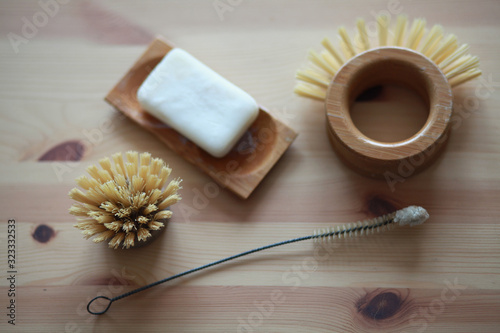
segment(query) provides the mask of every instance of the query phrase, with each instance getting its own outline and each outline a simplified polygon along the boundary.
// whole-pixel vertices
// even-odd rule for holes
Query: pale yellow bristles
[[[152,221],[148,223],[148,226],[150,230],[157,230],[161,229],[164,225],[164,223],[157,221]]]
[[[160,203],[159,202],[158,207],[160,211],[163,210],[176,203],[180,200],[180,196],[177,194],[173,194],[171,195],[170,195]]]
[[[388,30],[390,22],[388,17],[384,15],[382,15],[377,18],[378,37],[379,45],[380,46],[386,46],[387,42]]]
[[[479,70],[480,69],[474,68],[460,74],[456,76],[449,80],[451,87],[455,87],[465,82],[478,77],[483,73]]]
[[[132,184],[132,189],[134,192],[138,192],[142,191],[145,182],[144,179],[138,176],[133,176],[131,186]]]
[[[112,230],[106,230],[108,231],[99,232],[96,237],[93,238],[93,242],[98,243],[111,239],[115,234],[116,236],[116,232]],[[96,226],[95,229],[98,229],[99,227],[100,226]]]
[[[164,184],[163,183],[161,179],[160,179],[155,175],[149,175],[146,180],[146,182],[144,186],[144,190],[147,192],[149,192],[156,188],[162,188]]]
[[[125,155],[126,155],[128,162],[133,164],[134,166],[138,166],[139,164],[139,153],[136,151],[127,151]]]
[[[115,190],[115,187],[112,181],[108,181],[110,182],[105,183],[98,187],[99,189],[103,194],[101,198],[103,199],[97,201],[102,202],[101,200],[104,200],[109,201],[116,204],[116,203],[120,202],[121,196],[120,198],[120,193]],[[94,191],[97,187],[93,188],[95,189],[89,189],[89,191]]]
[[[103,225],[99,225],[95,226],[89,227],[83,230],[82,233],[83,234],[85,239],[88,239],[95,235],[105,233],[107,232],[107,228]]]
[[[147,215],[151,214],[153,212],[158,210],[158,207],[157,206],[153,204],[149,204],[146,208],[145,207],[143,213]]]
[[[440,46],[439,46],[429,58],[439,65],[442,61],[453,53],[458,47],[457,40],[456,36],[452,34],[452,35],[447,36]]]
[[[130,207],[128,208],[135,210],[139,210],[147,206],[148,205],[148,201],[147,194],[144,192],[139,193],[139,192],[137,193],[131,197],[130,203]]]
[[[108,201],[103,203],[99,206],[99,207],[93,210],[95,212],[100,211],[103,209],[107,212],[115,214],[117,211],[118,213],[118,209],[115,204],[112,203]]]
[[[129,248],[134,245],[135,241],[135,235],[132,233],[128,233],[126,236],[124,242],[123,240],[123,245],[125,248]]]
[[[103,189],[108,184],[104,183],[100,187],[94,188],[89,189],[86,193],[87,198],[92,199],[96,204],[97,205],[101,202],[103,202],[107,200],[106,194],[105,193]]]
[[[123,159],[122,153],[116,153],[112,155],[112,158],[115,164],[115,166],[119,172],[123,175],[125,175],[125,167]]]
[[[153,189],[155,190],[151,191],[148,204],[151,205],[155,205],[155,204],[160,198],[162,194],[162,191],[159,189]],[[165,193],[171,193],[175,191],[176,192],[179,188],[180,187],[176,187],[175,189],[170,187],[171,182],[167,188],[165,189]]]
[[[339,66],[345,63],[341,55],[340,54],[333,45],[331,41],[326,37],[321,42],[322,44],[325,48],[332,56],[337,62],[337,63]]]
[[[139,224],[145,224],[149,222],[150,221],[147,217],[143,216],[140,216],[136,219]],[[169,216],[171,216],[170,214]]]
[[[73,206],[70,208],[70,212],[72,215],[79,216],[87,216],[88,209],[86,207],[82,206]]]
[[[162,159],[154,158],[151,163],[151,174],[155,175],[159,174],[159,173],[161,169],[164,165],[163,161],[161,160]]]
[[[127,180],[124,174],[119,173],[117,174],[116,174],[114,178],[114,182],[115,182],[117,186],[125,188],[128,184],[127,185]]]
[[[103,181],[100,177],[99,173],[99,169],[94,165],[89,165],[86,170],[90,175],[93,178],[98,182],[101,183],[103,183]]]
[[[365,21],[362,19],[358,19],[356,23],[358,31],[358,38],[360,43],[359,48],[361,52],[366,51],[371,48],[370,47],[370,43],[368,39],[368,35],[366,30]]]
[[[110,248],[117,249],[122,243],[126,235],[124,232],[119,232],[112,238],[108,244]]]
[[[455,51],[447,58],[440,63],[439,66],[442,70],[446,69],[449,65],[453,63],[467,53],[469,49],[468,45],[465,44],[461,46]]]
[[[128,163],[125,164],[126,171],[128,179],[133,179],[131,178],[137,174],[137,164],[128,162]]]
[[[297,94],[306,97],[313,98],[321,100],[325,100],[326,96],[326,90],[319,88],[319,87],[308,84],[309,85],[299,83],[295,86],[294,91]]]
[[[137,231],[137,236],[139,241],[143,241],[150,237],[151,237],[151,233],[148,230],[143,227]]]
[[[120,153],[112,155],[113,166],[110,158],[105,158],[99,161],[101,169],[94,165],[88,167],[87,170],[91,178],[83,176],[77,178],[77,183],[85,192],[77,188],[71,190],[68,195],[77,202],[69,209],[70,214],[77,216],[79,220],[75,227],[81,230],[85,238],[93,237],[95,243],[107,241],[110,247],[115,249],[119,247],[128,248],[135,246],[138,242],[145,241],[152,236],[150,231],[160,230],[164,225],[156,219],[169,219],[173,214],[167,208],[179,201],[181,197],[177,192],[180,188],[181,179],[173,179],[167,184],[167,179],[171,171],[161,159],[156,158],[152,159],[149,153],[126,152],[126,163]]]
[[[82,177],[79,177],[75,180],[78,185],[79,186],[85,190],[87,190],[92,187],[98,186],[99,183],[94,179],[90,179],[85,176],[80,176]]]
[[[171,217],[172,216],[172,212],[168,210],[158,212],[154,217],[154,220],[158,221],[163,219],[167,219]]]
[[[98,229],[102,231],[106,230],[106,228],[104,225],[98,224],[96,225],[94,221],[90,219],[82,219],[79,223],[82,228],[85,229]]]
[[[328,87],[328,86],[330,82],[328,78],[321,74],[312,70],[304,70],[302,71],[298,71],[296,74],[296,78],[302,81],[318,85],[319,86]]]
[[[345,58],[348,59],[352,58],[351,54],[353,54],[351,50],[349,50],[348,46],[346,44],[343,40],[339,40],[341,41],[339,42],[341,51]]]
[[[410,30],[410,31],[406,45],[406,47],[411,49],[416,50],[425,33],[425,27],[426,23],[424,19],[415,19]]]
[[[146,180],[148,178],[150,169],[149,168],[147,165],[141,164],[141,165],[138,172],[138,176],[143,179]]]
[[[327,62],[330,67],[335,73],[339,70],[340,66],[331,54],[326,50],[325,50],[320,53],[320,56]]]
[[[403,46],[403,42],[407,24],[407,17],[402,15],[398,16],[395,29],[394,32],[394,36],[393,45],[396,46]]]
[[[111,222],[115,220],[116,219],[112,216],[114,215],[101,215],[94,218],[94,219],[98,221],[99,223],[103,224]]]
[[[85,239],[88,239],[95,235],[105,232],[106,232],[107,229],[103,225],[101,226],[94,227],[87,229],[83,230],[82,233],[83,234]]]
[[[76,188],[73,188],[69,193],[70,198],[76,201],[78,201],[82,203],[87,204],[94,205],[99,203],[93,200],[89,198],[80,190]]]
[[[434,25],[431,29],[424,40],[421,47],[420,52],[425,55],[428,56],[430,55],[439,43],[443,37],[443,30],[442,26],[438,25]]]
[[[155,187],[160,187],[161,189],[165,185],[167,180],[171,173],[172,169],[168,167],[164,166],[163,166],[159,174],[159,182],[157,186]]]
[[[463,56],[458,59],[450,65],[446,67],[443,71],[444,74],[446,75],[462,65],[462,64],[467,62],[473,56],[469,55],[464,55],[466,56]]]
[[[315,65],[324,70],[324,71],[333,75],[335,74],[335,72],[334,68],[329,65],[316,51],[312,50],[310,50],[309,54],[309,58]]]
[[[180,185],[182,181],[182,180],[178,178],[173,180],[168,184],[168,185],[165,190],[164,193],[169,193],[176,194],[177,191],[181,188]]]
[[[446,74],[447,79],[451,79],[455,77],[460,74],[467,72],[473,69],[478,67],[479,61],[478,57],[474,56],[469,56],[462,58],[459,65],[457,66],[452,70]]]
[[[340,27],[338,31],[342,44],[342,48],[345,54],[345,59],[349,59],[355,56],[356,52],[353,45],[351,40],[345,28],[346,27]]]
[[[141,166],[146,166],[150,164],[151,158],[151,154],[147,152],[140,154],[140,162]]]
[[[103,182],[104,183],[112,180],[112,176],[111,175],[108,171],[104,170],[99,170],[97,171],[99,175]]]
[[[103,169],[104,170],[105,170],[111,175],[115,174],[114,173],[112,170],[111,162],[109,158],[104,158],[100,160],[99,163]]]
[[[459,45],[456,35],[450,34],[445,37],[442,25],[435,25],[427,32],[426,27],[426,21],[422,19],[414,19],[407,33],[408,19],[403,15],[398,16],[392,30],[389,29],[390,21],[387,16],[382,15],[377,18],[377,25],[378,45],[370,41],[367,26],[363,19],[357,19],[356,24],[356,35],[354,39],[349,36],[345,27],[338,28],[339,46],[334,46],[330,39],[324,38],[321,43],[325,49],[319,53],[315,51],[310,51],[309,56],[311,67],[297,71],[296,78],[302,83],[297,83],[293,91],[297,94],[306,97],[325,101],[328,88],[334,77],[344,63],[355,57],[357,53],[371,50],[378,47],[391,46],[404,47],[418,52],[427,57],[441,69],[449,81],[451,87],[455,87],[479,76],[481,72],[478,68],[480,59],[467,54],[469,49],[467,45]],[[388,45],[389,34],[391,37],[392,45]],[[106,180],[105,175],[101,177]]]

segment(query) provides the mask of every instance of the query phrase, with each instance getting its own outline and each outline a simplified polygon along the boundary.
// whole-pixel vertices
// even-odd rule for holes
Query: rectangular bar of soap
[[[149,75],[138,90],[137,97],[142,108],[173,128],[214,157],[222,157],[227,154],[257,117],[259,112],[259,106],[251,96],[218,74],[182,49],[174,48],[165,56]]]

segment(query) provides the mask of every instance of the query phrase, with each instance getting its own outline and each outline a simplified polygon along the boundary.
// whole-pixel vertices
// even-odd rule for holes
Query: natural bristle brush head
[[[177,193],[180,188],[181,179],[173,179],[167,184],[168,178],[172,170],[160,158],[152,158],[151,154],[128,151],[124,161],[122,153],[115,153],[111,158],[105,158],[99,161],[100,168],[94,164],[87,168],[90,178],[86,176],[77,177],[76,182],[80,188],[74,188],[69,192],[69,196],[76,201],[69,210],[71,214],[77,216],[79,221],[75,227],[81,230],[86,239],[92,237],[95,243],[107,241],[110,248],[116,249],[120,247],[127,249],[144,245],[150,241],[164,229],[166,221],[172,216],[172,212],[168,208],[179,201],[182,197]]]
[[[481,74],[478,57],[468,54],[468,45],[459,45],[455,34],[445,35],[441,26],[436,25],[427,31],[425,19],[416,19],[409,26],[407,16],[398,16],[394,28],[390,29],[390,20],[383,15],[377,18],[377,33],[371,38],[364,20],[359,19],[356,24],[356,35],[352,39],[343,26],[338,29],[339,42],[337,47],[329,38],[324,38],[322,42],[324,50],[320,52],[309,51],[310,62],[307,68],[297,72],[296,77],[299,81],[295,89],[296,94],[325,101],[325,109],[328,137],[333,147],[347,165],[360,173],[371,177],[382,178],[390,182],[400,179],[410,165],[411,174],[415,174],[432,163],[443,149],[448,138],[453,108],[452,88],[477,77]],[[387,84],[392,84],[405,86],[415,91],[429,107],[429,116],[423,127],[415,134],[407,139],[395,142],[383,142],[367,137],[355,125],[350,114],[351,107],[359,96],[368,89]]]
[[[390,20],[385,16],[378,16],[377,21],[377,35],[370,38],[364,19],[358,19],[356,23],[356,35],[352,39],[344,26],[338,29],[339,43],[337,47],[329,38],[324,38],[321,43],[325,50],[319,53],[313,50],[309,51],[309,57],[310,63],[308,67],[297,71],[296,78],[301,82],[296,85],[295,92],[300,95],[316,99],[325,100],[327,96],[327,90],[333,78],[345,63],[361,53],[383,47],[393,47],[410,49],[421,54],[429,59],[443,72],[451,87],[455,87],[481,75],[478,57],[468,54],[469,47],[465,44],[459,45],[457,38],[454,34],[445,35],[442,26],[436,24],[430,29],[426,29],[426,20],[416,18],[409,27],[407,17],[403,15],[397,17],[394,27],[390,29]]]

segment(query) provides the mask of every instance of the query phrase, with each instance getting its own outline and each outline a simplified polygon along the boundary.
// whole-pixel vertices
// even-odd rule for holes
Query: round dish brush
[[[339,44],[337,48],[330,39],[324,37],[322,44],[325,49],[319,53],[315,51],[309,51],[310,63],[307,68],[296,72],[296,78],[300,81],[295,88],[295,94],[325,101],[325,108],[329,138],[334,148],[345,162],[354,169],[369,176],[382,177],[389,181],[403,174],[401,165],[410,166],[413,171],[418,171],[431,163],[440,151],[447,139],[453,107],[452,88],[464,83],[481,75],[478,57],[468,54],[469,48],[466,44],[459,45],[455,34],[444,35],[442,26],[436,25],[427,31],[425,19],[415,19],[408,30],[408,20],[406,16],[399,16],[393,29],[389,29],[390,21],[386,16],[379,16],[377,20],[376,43],[371,42],[367,27],[364,20],[358,19],[356,25],[357,33],[352,40],[344,27],[338,28]],[[420,131],[408,139],[397,142],[380,142],[363,135],[355,126],[350,116],[350,108],[358,96],[369,88],[389,83],[400,84],[413,89],[428,103],[429,115],[427,121]]]
[[[407,32],[408,18],[402,15],[397,18],[395,26],[392,30],[389,29],[390,21],[386,16],[378,16],[377,23],[378,43],[371,45],[364,19],[358,19],[356,23],[357,33],[352,40],[344,27],[339,27],[338,32],[340,47],[340,53],[329,38],[324,38],[321,43],[326,49],[319,53],[313,50],[309,51],[310,66],[306,69],[297,71],[296,78],[303,82],[297,84],[294,91],[300,95],[325,101],[328,88],[333,78],[343,65],[358,54],[364,52],[383,47],[392,47],[405,48],[416,51],[434,62],[447,78],[451,87],[455,87],[481,75],[478,57],[468,54],[469,46],[465,44],[459,45],[456,37],[453,33],[445,36],[442,25],[435,25],[426,33],[426,19],[415,19]]]
[[[126,155],[127,161],[123,159],[122,152],[112,155],[113,164],[109,158],[105,158],[99,161],[101,168],[95,165],[88,166],[87,171],[91,177],[82,176],[76,179],[77,184],[85,191],[75,188],[68,193],[70,197],[77,202],[68,210],[71,214],[80,218],[75,227],[81,230],[85,238],[93,237],[95,243],[107,241],[110,248],[116,249],[120,247],[127,249],[144,245],[155,238],[165,226],[165,222],[173,215],[168,208],[182,199],[177,192],[180,188],[181,179],[171,180],[165,188],[167,180],[172,170],[160,158],[151,158],[151,154],[128,151]]]

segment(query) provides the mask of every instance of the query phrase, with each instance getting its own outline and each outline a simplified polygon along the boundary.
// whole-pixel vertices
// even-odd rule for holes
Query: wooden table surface
[[[225,0],[193,1],[28,1],[10,0],[0,2],[0,168],[0,331],[7,332],[359,332],[500,332],[500,157],[499,153],[500,107],[500,1],[472,1],[324,1],[233,1]],[[324,36],[334,37],[338,26],[354,27],[356,17],[363,17],[370,23],[379,12],[427,18],[428,24],[440,23],[470,46],[473,54],[479,55],[484,76],[455,89],[455,113],[452,135],[443,155],[426,170],[389,186],[385,181],[365,178],[344,166],[330,147],[325,129],[323,103],[293,95],[294,71],[305,63],[306,50],[317,47]],[[247,92],[299,133],[295,142],[249,198],[244,201],[225,190],[213,190],[210,178],[169,150],[152,135],[114,110],[102,99],[141,54],[157,34],[188,51]],[[182,202],[173,207],[174,215],[162,237],[147,247],[128,251],[115,251],[83,239],[67,210],[72,203],[67,194],[87,166],[112,153],[129,150],[146,151],[164,159],[173,169],[173,176],[183,178]],[[85,312],[86,303],[96,295],[116,296],[124,292],[214,260],[269,243],[311,233],[314,229],[376,216],[409,205],[422,205],[432,216],[426,224],[413,228],[398,228],[379,235],[317,247],[309,241],[269,250],[187,277],[116,302],[106,315],[96,317]],[[15,269],[8,267],[8,225],[15,225]],[[15,317],[15,326],[8,323],[11,312]]]

